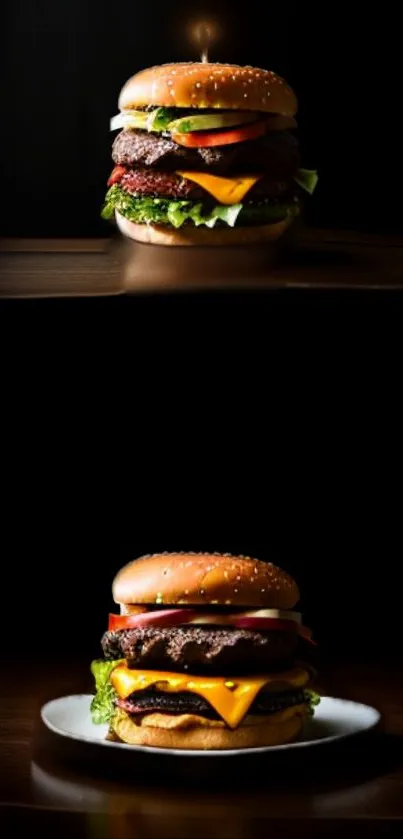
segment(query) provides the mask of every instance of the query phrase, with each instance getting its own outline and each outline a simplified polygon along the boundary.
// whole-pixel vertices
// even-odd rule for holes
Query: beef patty
[[[154,669],[170,671],[187,670],[191,673],[239,674],[244,673],[264,672],[275,669],[283,669],[291,664],[297,648],[297,635],[291,632],[272,631],[268,633],[232,628],[215,628],[184,625],[173,627],[157,627],[137,628],[105,632],[101,642],[105,658],[110,659],[127,658],[129,667]]]
[[[137,167],[126,172],[121,179],[120,184],[123,189],[131,194],[140,196],[145,195],[157,197],[165,197],[177,199],[187,199],[195,201],[202,200],[215,201],[209,193],[192,181],[173,172],[145,167]],[[276,197],[286,192],[289,188],[287,181],[274,180],[268,177],[264,177],[255,184],[247,194],[248,200],[254,197]]]
[[[219,147],[189,148],[178,145],[170,138],[140,130],[122,130],[115,138],[112,148],[112,157],[115,163],[130,166],[139,166],[154,167],[171,171],[184,168],[225,174],[233,171],[244,172],[248,171],[264,172],[276,179],[289,180],[299,166],[299,148],[297,139],[288,131],[272,131],[257,139]]]
[[[198,695],[189,692],[167,693],[160,691],[147,690],[134,693],[126,699],[117,699],[117,705],[128,713],[133,714],[143,714],[153,712],[161,712],[169,714],[196,714],[211,719],[219,719],[220,717],[208,701]],[[275,693],[262,690],[253,702],[248,712],[250,714],[270,714],[288,707],[306,702],[306,697],[303,689]]]

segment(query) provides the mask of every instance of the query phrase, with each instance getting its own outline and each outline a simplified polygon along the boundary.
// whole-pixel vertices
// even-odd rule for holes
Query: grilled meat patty
[[[136,628],[105,632],[101,642],[105,658],[110,659],[127,658],[129,667],[154,669],[169,671],[188,671],[195,674],[199,673],[234,674],[264,672],[275,669],[283,669],[291,664],[296,651],[298,642],[296,633],[274,631],[266,633],[233,628],[218,628],[184,625],[173,627],[158,627]]]
[[[159,691],[146,690],[134,693],[126,699],[117,699],[117,705],[129,714],[142,714],[154,712],[161,712],[169,714],[196,714],[211,719],[219,719],[219,716],[206,699],[190,692],[166,693]],[[248,714],[270,714],[288,707],[306,702],[306,698],[303,690],[286,691],[277,693],[262,690],[251,705]]]
[[[200,148],[188,148],[178,145],[170,138],[140,130],[122,130],[115,138],[112,148],[112,157],[115,163],[130,166],[144,166],[173,171],[177,169],[208,171],[218,174],[237,172],[264,172],[277,180],[290,180],[299,166],[299,153],[298,140],[288,131],[272,131],[257,139],[223,146]]]
[[[194,201],[214,201],[210,193],[206,192],[203,188],[192,181],[173,172],[145,167],[136,167],[123,175],[119,185],[128,193],[140,196],[144,195],[180,199],[188,199]],[[286,192],[289,188],[287,181],[274,180],[265,176],[254,185],[247,195],[248,200],[254,197],[276,197]]]
[[[204,189],[193,182],[172,172],[143,167],[139,167],[130,170],[121,178],[120,185],[125,191],[135,195],[147,195],[157,197],[166,197],[180,199],[199,200],[205,198],[207,194]]]

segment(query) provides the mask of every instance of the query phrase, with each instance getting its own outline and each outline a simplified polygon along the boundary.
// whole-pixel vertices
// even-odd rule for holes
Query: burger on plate
[[[294,92],[284,80],[273,72],[246,66],[210,63],[180,63],[157,66],[139,72],[126,82],[119,96],[120,113],[111,119],[111,130],[120,130],[113,143],[112,154],[115,165],[108,181],[109,188],[102,213],[105,218],[115,218],[122,233],[138,241],[170,245],[251,243],[276,240],[300,212],[304,193],[313,193],[317,180],[316,172],[300,168],[300,156],[296,130],[297,101]]]
[[[292,610],[300,596],[294,580],[278,567],[249,557],[201,553],[163,553],[143,557],[128,564],[118,573],[113,583],[113,598],[120,606],[120,614],[109,615],[109,626],[102,639],[104,658],[91,663],[97,691],[92,701],[92,718],[95,723],[109,723],[109,737],[128,744],[175,749],[231,749],[278,745],[292,740],[300,734],[304,720],[319,699],[309,688],[312,670],[305,662],[311,633],[302,625],[300,613]]]

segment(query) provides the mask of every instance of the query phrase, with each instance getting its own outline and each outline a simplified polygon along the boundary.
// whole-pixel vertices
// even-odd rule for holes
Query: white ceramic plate
[[[235,754],[270,753],[319,745],[335,741],[369,730],[378,724],[380,717],[379,712],[372,707],[358,703],[331,697],[322,697],[321,703],[315,710],[315,716],[306,722],[301,736],[297,741],[279,746],[226,750],[207,751],[199,750],[178,750],[129,745],[105,740],[108,725],[93,725],[90,712],[91,695],[71,695],[52,700],[42,707],[41,716],[45,725],[56,734],[72,739],[109,748],[130,750],[134,752],[162,753],[184,757],[197,756],[204,757],[208,756],[227,757]]]

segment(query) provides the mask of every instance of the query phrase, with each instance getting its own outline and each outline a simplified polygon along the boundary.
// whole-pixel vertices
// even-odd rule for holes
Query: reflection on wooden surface
[[[20,663],[14,659],[3,667],[0,688],[0,764],[2,768],[0,787],[0,836],[29,836],[34,835],[60,837],[136,837],[140,839],[203,839],[217,837],[232,839],[253,839],[270,835],[277,838],[339,836],[339,832],[331,833],[332,820],[354,819],[354,836],[361,828],[364,835],[373,835],[372,824],[383,826],[378,835],[387,836],[387,825],[402,820],[402,685],[394,664],[379,662],[328,663],[320,687],[326,694],[344,696],[375,705],[383,715],[383,730],[318,749],[294,751],[291,761],[287,753],[271,761],[253,756],[248,768],[232,759],[223,772],[220,764],[213,772],[217,759],[210,756],[208,773],[197,758],[191,765],[161,755],[148,761],[147,755],[105,749],[54,735],[40,723],[40,706],[53,697],[87,690],[88,662],[52,660],[52,665],[38,660],[24,662],[26,690],[21,686]],[[61,822],[56,827],[56,812]]]
[[[95,296],[131,293],[160,293],[214,290],[281,288],[403,288],[403,243],[395,237],[356,236],[347,232],[317,231],[300,231],[298,238],[271,246],[219,248],[180,248],[138,244],[122,238],[91,240],[0,240],[0,297],[60,296]]]

